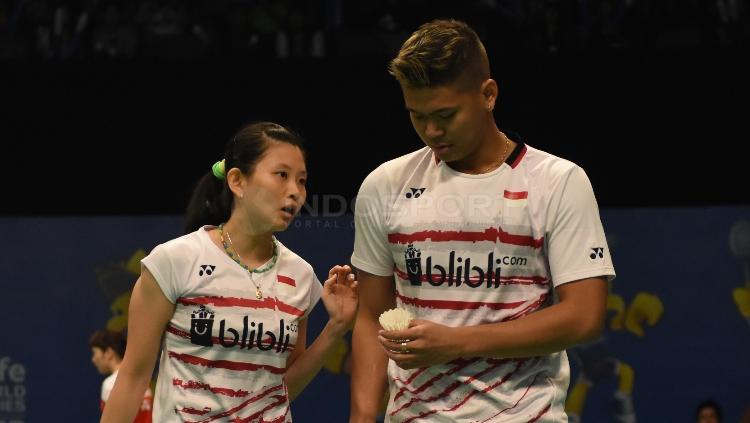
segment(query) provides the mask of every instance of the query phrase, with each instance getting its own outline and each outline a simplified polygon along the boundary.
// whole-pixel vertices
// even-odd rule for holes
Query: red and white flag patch
[[[505,206],[514,208],[525,207],[527,203],[528,191],[512,191],[504,190],[503,199]]]
[[[287,276],[279,275],[277,275],[277,278],[278,282],[294,287],[296,287],[296,283],[294,279]]]

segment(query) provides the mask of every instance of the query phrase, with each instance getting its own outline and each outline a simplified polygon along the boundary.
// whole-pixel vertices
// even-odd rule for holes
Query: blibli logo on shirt
[[[265,330],[263,321],[259,323],[249,320],[249,316],[244,316],[242,326],[239,330],[228,326],[225,319],[219,321],[218,343],[226,348],[238,347],[242,349],[251,349],[255,347],[262,351],[274,350],[278,353],[284,353],[288,349],[290,341],[290,332],[297,332],[297,323],[286,324],[283,318],[279,322],[278,330]],[[212,330],[216,314],[202,304],[199,309],[191,312],[191,321],[190,338],[192,344],[210,347],[213,346]]]
[[[528,258],[513,256],[504,256],[496,258],[493,251],[487,255],[486,267],[472,266],[471,258],[456,257],[456,251],[449,251],[447,267],[433,263],[433,258],[429,255],[425,261],[426,268],[422,269],[421,251],[413,246],[413,244],[408,244],[405,254],[406,271],[410,285],[421,286],[424,278],[430,285],[441,286],[447,282],[448,286],[459,286],[463,284],[475,289],[486,283],[486,288],[496,288],[500,286],[501,265],[525,266]]]
[[[212,341],[211,337],[214,319],[214,312],[203,305],[201,305],[199,309],[192,312],[191,315],[191,324],[190,333],[191,343],[193,344],[212,347]]]

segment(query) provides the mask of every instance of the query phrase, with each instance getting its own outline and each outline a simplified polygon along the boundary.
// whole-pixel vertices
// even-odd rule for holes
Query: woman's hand
[[[324,282],[323,287],[322,299],[325,307],[329,315],[329,324],[334,332],[337,336],[342,336],[347,332],[352,329],[357,313],[359,300],[357,287],[358,283],[355,278],[351,268],[347,265],[343,266],[336,265],[330,270],[328,279]]]

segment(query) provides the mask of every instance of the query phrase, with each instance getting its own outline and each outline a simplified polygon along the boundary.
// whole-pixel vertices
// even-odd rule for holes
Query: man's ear
[[[492,79],[487,79],[482,83],[481,90],[482,96],[484,100],[486,108],[490,111],[494,109],[498,96],[499,92],[499,88],[496,82]]]

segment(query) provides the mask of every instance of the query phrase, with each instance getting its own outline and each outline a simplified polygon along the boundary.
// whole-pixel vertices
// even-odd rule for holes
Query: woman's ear
[[[234,195],[242,199],[244,195],[245,180],[244,176],[240,170],[235,167],[226,172],[226,180],[230,190],[232,191]]]

